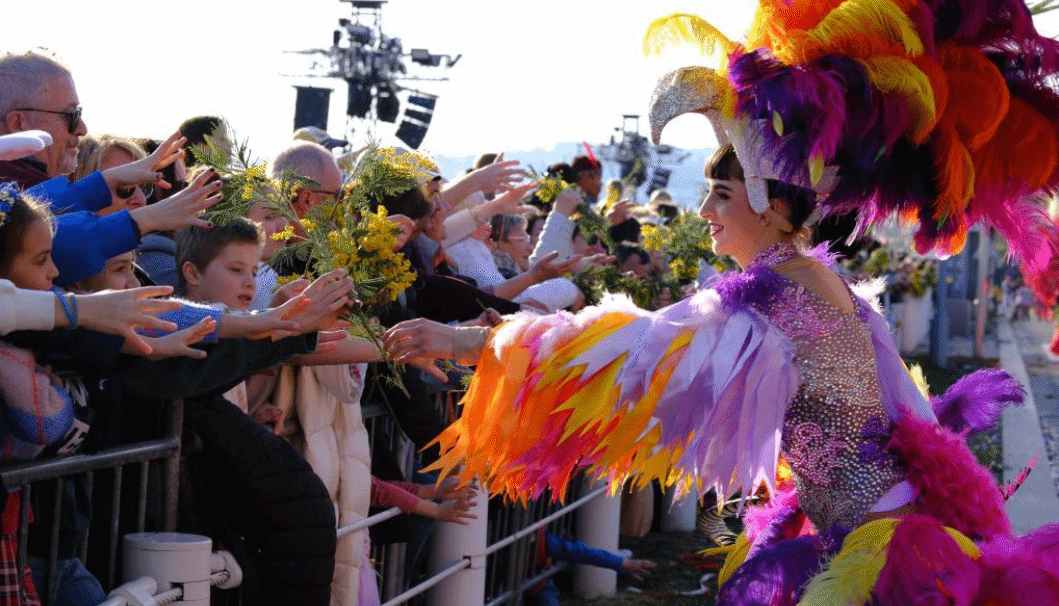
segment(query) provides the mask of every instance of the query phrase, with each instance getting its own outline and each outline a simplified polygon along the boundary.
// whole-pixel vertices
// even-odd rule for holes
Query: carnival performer
[[[665,124],[682,113],[699,112],[710,118],[722,146],[705,167],[710,191],[699,212],[710,221],[716,252],[736,258],[744,271],[722,276],[691,298],[651,314],[615,297],[575,315],[511,316],[497,329],[455,328],[419,320],[395,326],[386,337],[397,360],[421,357],[454,358],[478,365],[460,418],[438,437],[443,454],[436,466],[467,481],[477,476],[489,491],[520,499],[563,493],[572,473],[582,470],[617,487],[625,479],[748,494],[766,485],[771,503],[747,512],[747,532],[721,571],[718,605],[917,604],[1059,604],[1059,523],[1015,538],[1003,507],[1004,494],[967,448],[963,436],[993,424],[1006,404],[1021,401],[1022,388],[1002,370],[986,370],[964,377],[943,396],[928,400],[910,376],[872,299],[828,269],[828,256],[798,247],[802,230],[821,214],[856,212],[862,229],[892,214],[920,224],[915,241],[921,252],[953,253],[962,248],[968,227],[981,220],[1003,233],[1027,273],[1047,268],[1056,238],[1043,211],[1025,198],[1059,185],[1059,99],[1053,78],[1059,63],[1057,42],[1036,35],[1028,9],[1018,0],[764,0],[745,43],[732,43],[699,17],[677,14],[651,24],[646,47],[684,39],[724,52],[722,68],[687,67],[663,77],[652,101],[652,129],[656,142]]]

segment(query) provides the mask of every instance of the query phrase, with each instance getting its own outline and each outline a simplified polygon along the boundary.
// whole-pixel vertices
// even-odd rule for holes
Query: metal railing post
[[[578,514],[576,526],[578,539],[590,547],[613,552],[617,551],[620,525],[620,495],[609,496],[605,491],[583,506]],[[578,598],[593,599],[601,597],[612,597],[616,592],[617,572],[612,570],[578,564],[575,568],[574,583],[574,591]],[[586,487],[586,492],[599,487]]]
[[[180,475],[181,452],[179,448],[165,459],[163,478],[165,493],[163,523],[163,531],[172,532],[176,529],[177,521]],[[168,408],[168,435],[171,437],[175,436],[179,443],[182,433],[184,410],[184,404],[183,399],[175,399]]]
[[[448,522],[439,522],[434,531],[435,535],[430,560],[430,574],[435,575],[464,559],[470,559],[470,565],[437,584],[431,594],[430,605],[435,606],[464,606],[484,603],[486,592],[486,554],[488,527],[488,494],[481,489],[476,496],[476,506],[470,510],[479,517],[470,521],[466,526]]]
[[[696,528],[697,516],[698,494],[694,487],[679,500],[676,500],[676,488],[672,486],[665,491],[665,509],[662,513],[661,528],[663,532],[694,532]]]

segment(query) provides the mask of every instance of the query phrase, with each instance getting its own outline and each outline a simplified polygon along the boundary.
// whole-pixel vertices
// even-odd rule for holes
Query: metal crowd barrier
[[[55,587],[64,482],[74,476],[86,474],[90,491],[95,474],[110,472],[112,476],[111,497],[113,508],[109,513],[107,544],[107,568],[104,575],[100,570],[93,571],[104,588],[109,591],[116,585],[118,578],[117,570],[119,533],[122,509],[122,490],[126,467],[135,467],[138,485],[134,532],[147,531],[148,495],[151,461],[162,461],[163,493],[160,511],[151,517],[161,521],[161,527],[149,530],[172,531],[176,527],[181,438],[183,419],[183,402],[177,399],[167,409],[166,437],[117,447],[94,454],[77,454],[60,458],[37,460],[5,466],[0,471],[0,479],[9,491],[21,490],[18,531],[19,547],[17,558],[19,570],[24,570],[28,559],[27,552],[30,518],[30,503],[35,490],[45,481],[55,481],[55,500],[51,503],[38,503],[38,508],[51,507],[53,522],[50,532],[51,541],[48,555],[44,587],[36,587],[43,605],[48,606]],[[90,535],[81,546],[79,557],[83,564],[87,562],[89,541],[96,539]],[[100,510],[93,515],[108,515]]]
[[[486,558],[486,606],[517,605],[522,594],[553,576],[570,568],[568,563],[556,562],[547,567],[538,557],[537,543],[543,535],[542,528],[563,537],[572,537],[574,533],[574,515],[579,508],[606,492],[604,486],[588,490],[581,481],[572,481],[565,499],[566,506],[559,505],[547,494],[523,507],[516,504],[505,504],[498,496],[492,499],[488,508],[488,546],[484,554]],[[396,606],[400,604],[426,604],[426,592],[449,577],[471,566],[471,559],[465,558],[431,575],[426,572],[425,558],[420,570],[406,570],[406,544],[372,546],[372,558],[380,578],[380,595],[384,606]],[[402,463],[406,475],[412,469],[416,454],[410,442],[398,431],[384,404],[369,403],[362,406],[362,416],[372,444],[386,443],[395,452],[405,453]],[[370,527],[401,514],[400,510],[394,508],[338,529],[339,536]],[[460,393],[446,392],[439,396],[437,403],[446,417],[451,419]]]
[[[19,516],[19,570],[26,566],[31,497],[43,481],[56,482],[54,503],[38,503],[38,507],[52,507],[51,548],[47,558],[46,583],[37,589],[43,605],[48,606],[55,587],[63,483],[73,476],[87,474],[89,487],[96,474],[110,473],[113,480],[111,488],[112,511],[96,511],[93,515],[109,515],[107,537],[90,536],[81,547],[79,560],[87,562],[89,541],[105,540],[108,555],[105,574],[98,570],[93,571],[107,592],[118,584],[120,573],[117,569],[123,486],[130,470],[138,484],[133,531],[173,531],[176,527],[183,403],[177,399],[167,410],[167,432],[163,438],[116,447],[94,454],[86,454],[14,464],[0,469],[0,478],[9,491],[21,490],[23,496]],[[580,481],[573,481],[567,494],[565,507],[554,503],[549,495],[523,506],[503,503],[497,497],[490,503],[486,557],[486,605],[518,604],[522,594],[571,566],[560,562],[547,566],[536,556],[542,528],[565,537],[572,537],[576,510],[605,491],[604,487],[586,491]],[[418,570],[406,570],[407,545],[400,543],[372,547],[372,558],[379,576],[383,606],[426,603],[426,592],[452,575],[472,565],[467,557],[430,576],[424,559]],[[412,470],[416,455],[413,445],[401,434],[383,404],[364,404],[362,416],[372,444],[387,440],[393,451],[403,453],[401,464],[405,472]],[[151,463],[161,461],[163,493],[159,509],[150,516],[161,521],[159,528],[147,528]],[[402,513],[394,508],[337,529],[338,537],[381,523]],[[453,412],[458,394],[440,395],[438,405]]]

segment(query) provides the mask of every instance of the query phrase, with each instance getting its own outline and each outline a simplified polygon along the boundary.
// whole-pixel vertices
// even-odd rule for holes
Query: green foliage
[[[1029,9],[1033,15],[1039,15],[1059,8],[1059,0],[1039,0],[1037,1],[1028,3]]]
[[[713,265],[719,260],[712,248],[712,240],[709,235],[709,222],[694,213],[685,212],[665,226],[647,225],[642,229],[644,248],[661,251],[669,263],[670,271],[679,279],[689,280],[697,277],[700,260]]]
[[[590,266],[571,278],[584,295],[586,305],[598,305],[606,293],[627,294],[637,306],[647,310],[657,308],[660,299],[666,290],[671,302],[681,299],[681,284],[672,277],[661,279],[647,279],[637,276],[623,273],[613,265],[601,266]]]
[[[384,148],[373,143],[362,155],[348,183],[349,190],[344,202],[365,211],[370,210],[386,197],[399,194],[417,186],[417,177],[436,171],[436,166],[429,158],[416,152],[397,153],[394,148]]]
[[[255,161],[245,140],[236,144],[231,154],[218,146],[212,137],[206,136],[206,144],[192,147],[191,151],[197,163],[213,171],[222,181],[221,194],[224,198],[206,214],[206,218],[219,225],[225,225],[240,217],[246,217],[256,203],[264,202],[282,214],[290,221],[295,221],[296,217],[290,202],[292,193],[298,185],[311,184],[311,180],[296,177],[291,172],[277,182],[268,176],[266,163]]]

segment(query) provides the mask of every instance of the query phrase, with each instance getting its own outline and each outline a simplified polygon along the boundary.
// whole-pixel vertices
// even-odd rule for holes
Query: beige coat
[[[271,401],[284,411],[284,417],[296,416],[303,435],[291,441],[298,447],[327,487],[335,507],[339,527],[365,519],[370,505],[370,445],[361,414],[360,398],[363,392],[365,364],[314,367],[282,367]],[[331,600],[332,606],[357,606],[360,568],[364,562],[368,532],[363,530],[341,537],[338,542]]]

